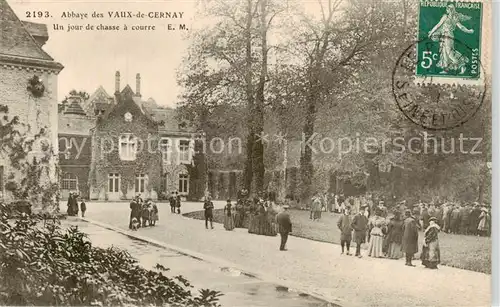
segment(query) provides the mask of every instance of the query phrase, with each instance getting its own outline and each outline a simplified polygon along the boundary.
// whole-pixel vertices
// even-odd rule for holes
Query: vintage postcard
[[[492,248],[492,1],[466,0],[132,0],[0,0],[0,306],[189,306],[196,307],[317,306],[491,306]]]

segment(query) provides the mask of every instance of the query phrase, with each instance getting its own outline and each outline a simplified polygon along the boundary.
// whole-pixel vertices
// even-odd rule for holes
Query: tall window
[[[189,193],[189,175],[187,174],[179,174],[179,185],[178,189],[179,193],[181,193],[185,194]]]
[[[65,173],[62,180],[62,189],[67,190],[77,190],[78,184],[78,179],[76,175],[72,173]]]
[[[187,140],[180,140],[179,143],[179,161],[182,163],[189,163],[190,161],[190,142]]]
[[[171,155],[170,154],[171,149],[169,139],[163,138],[161,138],[160,143],[160,150],[162,154],[162,159],[164,163],[169,164],[170,164],[171,159],[170,158]]]
[[[126,133],[128,134],[122,134],[119,139],[119,151],[120,159],[124,161],[133,161],[136,159],[137,147],[137,138],[132,134]]]
[[[119,192],[120,175],[117,173],[111,173],[109,174],[108,175],[108,192],[113,193]]]
[[[145,183],[146,179],[144,174],[138,174],[140,175],[136,175],[135,184],[135,192],[138,193],[144,193],[145,189]]]
[[[1,199],[5,196],[3,195],[4,193],[4,167],[2,166],[0,166],[0,199]]]

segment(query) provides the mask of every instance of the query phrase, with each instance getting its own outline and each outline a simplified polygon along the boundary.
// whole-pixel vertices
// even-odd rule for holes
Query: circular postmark
[[[420,40],[407,47],[397,61],[392,73],[392,89],[394,98],[399,109],[410,121],[428,130],[446,130],[461,126],[472,118],[480,108],[486,96],[487,91],[484,70],[480,62],[480,56],[474,58],[474,61],[464,60],[465,64],[447,69],[445,60],[456,64],[456,57],[461,56],[465,59],[466,55],[456,53],[446,55],[452,58],[442,60],[439,53],[432,53],[431,50],[439,50],[444,40],[453,40],[454,45],[473,54],[473,50],[454,38],[446,37],[432,38]],[[463,77],[464,72],[475,67],[480,70],[484,80],[473,85]],[[416,76],[416,70],[418,65],[436,70],[436,66],[441,67],[440,75],[427,75]],[[424,59],[417,57],[417,50],[423,51]],[[432,68],[430,63],[434,63]]]

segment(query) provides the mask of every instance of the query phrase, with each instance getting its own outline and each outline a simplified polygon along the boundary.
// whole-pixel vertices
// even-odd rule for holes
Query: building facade
[[[16,117],[19,123],[16,128],[26,140],[25,144],[31,143],[28,154],[22,159],[26,161],[43,161],[48,170],[40,180],[42,185],[49,185],[57,182],[58,126],[57,81],[59,72],[64,68],[41,48],[49,38],[46,25],[21,21],[5,0],[0,2],[0,27],[3,35],[0,44],[0,92],[2,98],[0,105],[4,106],[0,121],[7,121]],[[7,202],[15,200],[16,182],[22,182],[23,173],[16,164],[22,161],[12,161],[11,149],[4,148],[0,152],[0,198]],[[42,204],[35,201],[34,205],[35,209]]]
[[[122,89],[120,85],[120,72],[115,73],[115,91],[113,96],[109,95],[104,88],[100,87],[85,101],[71,97],[66,105],[60,108],[59,134],[60,146],[65,148],[60,155],[62,175],[61,184],[63,197],[75,190],[84,197],[94,200],[105,200],[114,201],[130,199],[140,194],[143,198],[166,199],[171,192],[176,191],[187,199],[199,200],[205,195],[206,181],[203,152],[194,153],[197,135],[186,123],[178,121],[175,109],[159,107],[154,99],[143,100],[140,90],[141,84],[140,74],[136,74],[136,91],[127,85]]]
[[[62,199],[67,199],[70,192],[78,192],[83,198],[88,199],[90,195],[88,180],[92,155],[91,149],[92,147],[92,141],[90,133],[95,126],[95,118],[88,116],[81,106],[81,97],[77,96],[73,96],[68,99],[68,106],[59,113],[59,151],[60,183],[61,195]]]

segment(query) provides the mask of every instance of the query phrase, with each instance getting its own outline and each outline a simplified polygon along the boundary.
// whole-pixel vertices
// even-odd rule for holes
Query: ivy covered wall
[[[103,118],[99,119],[92,136],[93,159],[92,159],[89,183],[90,183],[90,199],[111,200],[112,195],[108,191],[108,174],[117,172],[120,176],[120,182],[118,199],[130,199],[134,197],[136,175],[141,174],[146,175],[145,192],[141,194],[144,198],[151,197],[156,199],[160,190],[162,173],[161,154],[155,141],[149,142],[157,133],[157,125],[143,113],[131,98],[125,98],[108,114]],[[119,137],[125,133],[131,133],[139,140],[137,153],[134,161],[122,161],[119,154]],[[126,121],[123,115],[128,112],[132,114],[132,121]]]
[[[2,98],[0,105],[0,163],[4,168],[4,176],[3,181],[4,201],[9,202],[22,199],[31,202],[33,211],[53,211],[58,209],[57,202],[58,181],[57,154],[58,150],[57,137],[57,75],[59,68],[54,71],[47,69],[31,69],[5,65],[0,70],[0,94]]]

